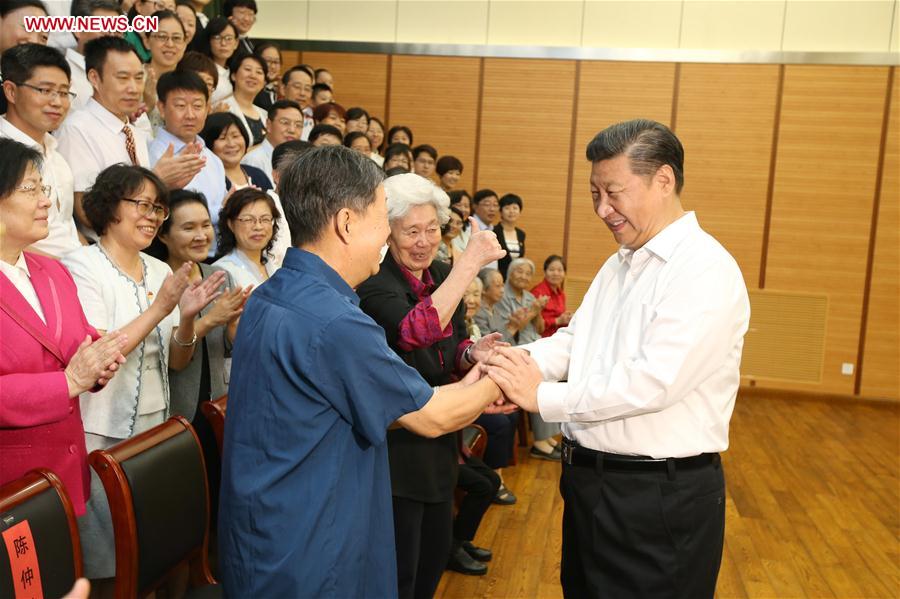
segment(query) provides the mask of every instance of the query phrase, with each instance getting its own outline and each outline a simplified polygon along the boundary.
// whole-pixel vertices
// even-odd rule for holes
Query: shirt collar
[[[339,293],[345,296],[355,305],[359,305],[359,297],[340,275],[317,255],[307,251],[292,247],[287,250],[281,267],[309,273],[322,278]]]
[[[31,274],[25,256],[25,252],[20,252],[18,259],[14,265],[10,265],[4,261],[0,261],[0,267],[7,274],[17,271],[22,271],[30,280]]]
[[[103,106],[92,97],[86,104],[84,109],[88,111],[92,114],[106,127],[117,134],[122,132],[123,127],[125,127],[127,123],[118,117]]]
[[[43,156],[57,148],[57,141],[50,133],[45,133],[43,145],[39,143],[16,127],[7,120],[5,116],[0,116],[0,132],[4,136],[19,142],[27,146],[39,150]]]
[[[689,211],[667,226],[637,250],[633,250],[622,247],[618,250],[620,262],[630,262],[635,253],[641,249],[645,249],[663,260],[668,261],[681,241],[694,231],[699,230],[699,226],[695,212]]]
[[[169,132],[164,128],[160,128],[154,141],[158,140],[166,147],[171,143],[173,146],[174,153],[177,153],[187,144]]]
[[[430,272],[427,268],[423,270],[421,280],[415,277],[410,270],[401,264],[396,263],[413,292],[419,299],[423,298],[433,290],[434,286],[433,278]]]

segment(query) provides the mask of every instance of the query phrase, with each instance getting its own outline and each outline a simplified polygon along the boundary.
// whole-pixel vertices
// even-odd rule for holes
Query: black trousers
[[[564,501],[561,579],[564,596],[568,598],[607,597],[657,597],[694,599],[713,598],[723,549],[725,508],[725,483],[721,464],[716,460],[715,464],[692,470],[675,471],[671,476],[664,472],[624,472],[564,464],[559,488]]]
[[[460,465],[457,486],[466,493],[460,504],[453,526],[453,538],[459,541],[472,541],[484,515],[491,504],[501,484],[500,477],[479,458],[472,456],[464,458],[465,463]]]
[[[487,434],[487,442],[483,459],[484,463],[493,469],[508,467],[514,452],[514,439],[520,413],[517,411],[510,414],[483,414],[474,422],[484,428]]]
[[[393,496],[393,509],[398,577],[398,595],[400,599],[432,599],[449,558],[452,541],[452,501],[437,503],[425,503],[400,497]]]

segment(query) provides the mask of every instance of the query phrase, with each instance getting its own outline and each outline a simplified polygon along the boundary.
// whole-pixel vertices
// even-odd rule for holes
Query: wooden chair
[[[209,525],[209,494],[203,454],[196,434],[186,419],[175,416],[164,423],[107,449],[92,452],[88,458],[106,490],[114,527],[116,564],[115,598],[126,599],[145,596],[157,589],[185,564],[190,565],[191,581],[195,588],[187,595],[219,596],[221,591],[211,573],[208,561]]]
[[[82,554],[77,525],[72,504],[61,482],[55,474],[45,469],[38,469],[0,487],[0,532],[4,536],[0,542],[0,597],[33,596],[39,584],[44,597],[61,597],[67,594],[77,579],[82,576]],[[23,523],[27,523],[30,535],[25,532]]]
[[[457,439],[459,446],[459,451],[462,456],[464,446],[472,453],[471,454],[479,459],[483,458],[487,442],[487,434],[484,428],[476,424],[471,424],[462,430],[457,432]],[[459,506],[465,496],[465,491],[457,487],[454,491],[454,514],[459,508]]]
[[[225,417],[227,409],[227,403],[228,397],[227,394],[217,399],[204,402],[199,406],[204,415],[210,423],[216,439],[220,455],[222,455],[224,433]]]

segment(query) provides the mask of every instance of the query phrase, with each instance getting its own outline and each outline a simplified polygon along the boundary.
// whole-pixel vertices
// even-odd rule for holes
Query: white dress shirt
[[[72,171],[63,157],[57,150],[58,142],[49,132],[44,135],[43,144],[39,143],[13,125],[4,117],[0,117],[0,136],[12,139],[39,151],[42,156],[41,174],[43,183],[51,188],[49,196],[51,203],[48,216],[49,233],[47,237],[32,244],[33,248],[50,255],[59,258],[68,252],[81,246],[78,236],[73,213],[74,206],[73,177]]]
[[[74,176],[74,192],[83,192],[90,188],[101,171],[110,166],[119,163],[132,164],[126,148],[126,137],[122,127],[129,127],[134,137],[136,154],[139,166],[150,167],[147,145],[147,138],[142,130],[126,123],[91,97],[83,109],[71,113],[65,120],[55,135],[59,142],[58,150],[68,163]]]
[[[251,284],[254,289],[266,281],[267,279],[262,277],[256,266],[245,254],[236,248],[212,264],[214,266],[222,269],[230,274],[235,285],[243,288]],[[264,265],[267,273],[268,277],[272,276],[278,268],[271,256]]]
[[[70,112],[79,109],[84,108],[93,95],[93,87],[86,76],[84,56],[79,53],[75,48],[67,48],[65,55],[66,59],[70,67],[71,72],[70,85],[70,91],[76,93],[76,99],[71,103]]]
[[[270,141],[267,138],[253,150],[245,155],[240,163],[258,168],[265,173],[274,187],[272,159],[274,148]]]
[[[693,212],[687,213],[634,252],[623,248],[609,258],[599,271],[569,326],[549,337],[525,346],[539,365],[546,382],[539,384],[538,401],[541,416],[547,422],[561,422],[564,435],[586,448],[620,454],[650,456],[654,458],[685,457],[728,449],[728,426],[739,384],[739,369],[744,335],[749,325],[750,305],[742,274],[735,260],[714,238],[701,229]]]
[[[207,202],[211,218],[214,225],[218,224],[218,218],[226,193],[226,177],[223,163],[211,150],[207,148],[202,138],[196,138],[202,147],[201,153],[206,158],[206,164],[183,189],[195,191],[203,194]],[[149,145],[150,164],[154,166],[166,151],[169,145],[172,144],[174,153],[178,154],[187,144],[173,135],[165,129],[161,128],[156,137]]]
[[[0,270],[12,283],[45,324],[46,320],[41,304],[31,281],[31,277],[29,268],[25,259],[24,252],[20,252],[18,259],[14,265],[11,265],[5,261],[0,260]]]

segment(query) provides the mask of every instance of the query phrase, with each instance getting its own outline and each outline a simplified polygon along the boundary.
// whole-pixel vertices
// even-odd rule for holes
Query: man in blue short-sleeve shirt
[[[367,158],[339,146],[313,150],[300,157],[282,175],[282,197],[295,248],[289,250],[280,271],[252,294],[243,313],[235,344],[225,432],[219,519],[220,573],[227,597],[394,597],[397,589],[389,473],[385,440],[387,428],[393,423],[432,437],[460,428],[499,399],[498,387],[487,377],[479,379],[478,367],[463,382],[434,390],[387,346],[383,330],[359,309],[354,287],[375,272],[389,231],[381,172]]]

